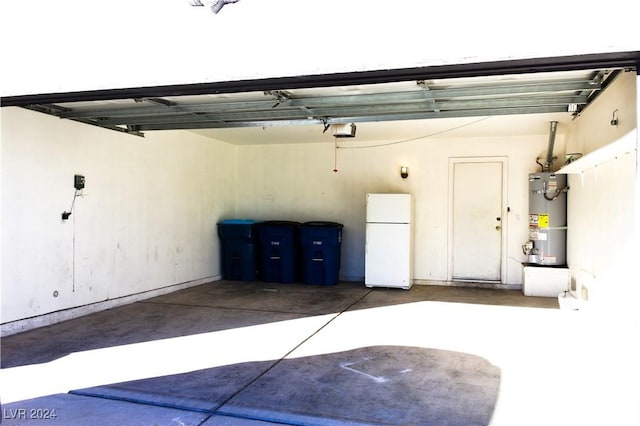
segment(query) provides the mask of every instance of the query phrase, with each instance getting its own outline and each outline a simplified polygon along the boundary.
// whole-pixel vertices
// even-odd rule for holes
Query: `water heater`
[[[529,238],[533,243],[533,247],[529,253],[529,263],[544,265],[566,265],[567,206],[567,176],[563,174],[557,174],[546,172],[529,174]]]

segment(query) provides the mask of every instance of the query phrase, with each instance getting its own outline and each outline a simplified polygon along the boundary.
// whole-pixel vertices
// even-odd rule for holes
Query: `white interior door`
[[[450,235],[452,242],[450,249],[451,260],[450,275],[452,280],[477,281],[501,281],[502,262],[503,218],[503,184],[504,160],[491,161],[480,159],[459,159],[451,163],[452,192],[450,224]]]

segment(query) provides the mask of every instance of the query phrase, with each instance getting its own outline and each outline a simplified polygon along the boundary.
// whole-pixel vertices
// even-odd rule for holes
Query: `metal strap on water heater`
[[[552,191],[546,190],[531,190],[531,193],[534,194],[547,194],[552,192],[555,194],[556,192],[559,196],[560,193],[567,192],[571,188],[569,187],[568,186],[563,188]]]
[[[531,193],[534,194],[547,194],[553,191],[546,190],[531,190]],[[553,193],[558,193],[569,192],[567,191],[571,188],[567,187],[565,187],[560,189],[554,190]]]
[[[556,199],[562,192],[566,193],[570,189],[568,185],[563,188],[557,189],[553,191],[549,191],[546,187],[547,185],[547,181],[543,181],[543,190],[531,190],[531,194],[542,194],[547,201],[552,201]],[[531,176],[530,181],[541,179],[541,176]],[[552,198],[546,197],[550,193],[554,194]]]

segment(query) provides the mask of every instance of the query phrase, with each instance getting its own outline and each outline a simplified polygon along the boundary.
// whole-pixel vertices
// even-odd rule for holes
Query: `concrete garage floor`
[[[361,284],[343,283],[333,286],[218,281],[2,339],[1,395],[3,424],[120,425],[443,425],[636,424],[635,393],[622,391],[624,386],[637,384],[622,366],[635,361],[631,353],[610,352],[618,343],[616,336],[579,312],[559,310],[556,299],[525,297],[518,291],[416,285],[410,290],[366,288]],[[593,350],[607,344],[609,356]],[[608,362],[614,353],[618,363]]]

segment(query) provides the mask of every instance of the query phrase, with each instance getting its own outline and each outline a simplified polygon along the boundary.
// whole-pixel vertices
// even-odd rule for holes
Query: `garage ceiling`
[[[69,94],[37,95],[3,99],[3,105],[16,105],[62,118],[141,136],[147,131],[180,129],[184,130],[262,128],[282,126],[319,125],[325,130],[332,124],[381,122],[443,118],[476,117],[560,113],[578,115],[621,70],[635,67],[640,52],[628,52],[617,56],[609,54],[494,63],[357,73],[323,76],[313,76],[203,85],[130,89]]]

